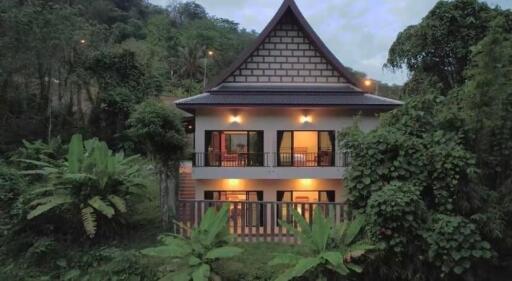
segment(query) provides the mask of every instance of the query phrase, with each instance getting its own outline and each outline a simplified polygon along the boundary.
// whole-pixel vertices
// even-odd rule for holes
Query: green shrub
[[[425,208],[418,189],[407,185],[395,182],[387,186],[383,189],[374,193],[368,201],[366,211],[371,238],[375,241],[384,242],[386,249],[390,249],[398,254],[402,254],[406,249],[411,244],[419,238],[418,234],[425,222]]]
[[[274,258],[276,253],[301,254],[303,248],[290,245],[271,242],[273,243],[243,243],[236,245],[244,250],[243,254],[232,258],[219,260],[212,265],[224,281],[269,281],[274,279],[274,277],[278,275],[281,270],[279,267],[269,266],[268,262]]]
[[[219,276],[214,270],[213,265],[216,261],[232,257],[239,254],[244,250],[234,246],[229,246],[231,239],[228,228],[228,211],[229,205],[225,204],[218,212],[213,208],[209,208],[203,217],[198,227],[191,230],[190,239],[180,236],[162,236],[161,240],[164,244],[163,246],[148,248],[141,252],[147,255],[164,258],[173,260],[170,265],[171,271],[164,276],[165,280],[187,281],[190,280],[199,281],[218,280]]]
[[[475,225],[469,221],[461,217],[455,216],[449,216],[440,214],[434,216],[428,230],[423,233],[428,245],[428,255],[431,262],[441,269],[441,276],[448,278],[445,280],[450,280],[450,273],[460,274],[471,268],[471,267],[477,260],[488,259],[492,256],[491,245],[481,238]]]
[[[66,158],[55,163],[41,161],[25,160],[24,162],[38,165],[41,169],[25,171],[26,174],[38,174],[46,176],[48,180],[43,187],[29,191],[35,198],[28,206],[31,210],[26,217],[30,220],[46,216],[65,217],[69,212],[73,221],[81,221],[86,234],[90,237],[94,237],[97,231],[97,224],[123,223],[122,214],[127,213],[130,209],[128,205],[129,200],[135,198],[142,198],[142,193],[148,184],[147,171],[138,156],[126,157],[121,153],[114,154],[105,143],[94,139],[83,141],[81,135],[74,135],[71,140]]]
[[[285,266],[286,270],[277,276],[276,281],[286,281],[299,278],[308,278],[308,280],[331,280],[337,276],[346,277],[354,273],[361,273],[364,268],[355,261],[359,258],[375,247],[360,237],[365,221],[363,217],[359,217],[353,221],[344,223],[339,225],[334,225],[332,217],[325,218],[320,208],[316,208],[314,211],[312,224],[309,224],[297,210],[292,209],[293,220],[297,222],[299,228],[297,229],[290,225],[285,225],[288,231],[294,235],[300,242],[305,253],[301,255],[286,253],[277,253],[276,257],[268,264],[273,265]]]
[[[0,163],[0,238],[5,237],[14,226],[22,219],[23,214],[23,210],[19,199],[26,187],[26,183],[23,178],[19,175],[18,171],[8,167]]]

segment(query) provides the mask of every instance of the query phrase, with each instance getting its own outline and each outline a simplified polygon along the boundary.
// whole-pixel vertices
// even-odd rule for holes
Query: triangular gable
[[[247,49],[231,67],[211,84],[215,87],[222,83],[287,83],[330,84],[348,83],[357,86],[356,81],[351,74],[328,49],[308,23],[293,0],[285,0],[278,12],[260,35],[252,46]]]

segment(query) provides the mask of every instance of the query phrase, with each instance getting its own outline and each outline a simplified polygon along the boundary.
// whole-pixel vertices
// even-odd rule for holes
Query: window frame
[[[306,168],[317,167],[332,167],[336,166],[335,154],[336,152],[336,130],[277,130],[276,140],[277,167],[302,167]],[[295,141],[294,132],[317,132],[317,152],[316,150],[317,157],[316,166],[295,166],[295,156],[294,145]],[[329,137],[332,144],[331,154],[330,165],[322,165],[321,161],[319,156],[321,152],[321,143],[320,139],[321,137],[321,133],[327,133],[328,137]],[[280,141],[287,132],[291,132],[291,158],[290,165],[283,165],[281,158],[281,154]]]
[[[214,162],[209,159],[209,153],[208,146],[211,142],[211,140],[208,140],[208,136],[210,136],[214,133],[218,133],[218,141],[220,146],[221,142],[221,137],[223,133],[228,132],[245,132],[246,137],[246,141],[248,150],[250,146],[250,137],[251,133],[256,133],[257,135],[261,134],[261,151],[253,152],[253,153],[257,153],[260,159],[256,162],[260,165],[250,165],[251,161],[248,161],[247,165],[243,166],[233,166],[238,168],[241,167],[261,167],[265,166],[265,161],[264,150],[265,146],[264,143],[265,139],[264,138],[265,134],[264,130],[204,130],[204,153],[205,167],[219,167],[228,168],[232,166],[223,166],[222,156],[221,151],[222,153],[222,147],[219,147],[221,149],[217,152],[219,153],[219,158],[216,162],[218,162],[218,165],[212,165],[211,162]],[[248,151],[249,156],[251,152]]]

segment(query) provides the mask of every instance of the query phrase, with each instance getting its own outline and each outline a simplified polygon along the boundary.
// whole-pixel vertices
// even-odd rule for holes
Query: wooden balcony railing
[[[193,163],[194,167],[348,167],[350,163],[350,152],[336,152],[326,151],[318,153],[301,153],[303,152],[291,153],[287,152],[273,153],[268,152],[264,153],[249,153],[243,152],[239,153],[203,152],[199,152],[193,153]]]
[[[308,223],[313,223],[313,210],[318,208],[335,223],[341,223],[350,217],[349,209],[345,203],[303,202],[274,202],[252,201],[217,201],[195,200],[181,200],[178,205],[179,219],[180,223],[187,228],[180,228],[179,233],[186,236],[190,234],[187,229],[198,225],[207,209],[211,207],[219,208],[224,204],[229,204],[229,212],[228,225],[230,233],[236,236],[236,241],[241,242],[274,242],[297,243],[296,238],[288,232],[281,222],[285,222],[290,225],[296,228],[298,227],[292,216],[292,209],[297,210],[305,219]]]

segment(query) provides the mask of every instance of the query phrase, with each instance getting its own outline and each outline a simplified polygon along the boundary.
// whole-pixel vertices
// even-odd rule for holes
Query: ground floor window
[[[242,225],[242,220],[245,220],[245,226],[263,226],[263,221],[264,209],[262,204],[243,204],[243,201],[256,202],[263,201],[263,191],[204,191],[204,199],[208,201],[242,201],[242,204],[230,205],[230,220],[238,220],[238,225]]]
[[[310,203],[317,203],[319,202],[324,203],[335,202],[335,191],[331,190],[325,191],[277,191],[276,197],[278,202]],[[313,214],[313,210],[318,207],[325,208],[326,206],[322,205],[302,204],[294,205],[286,204],[282,204],[277,210],[276,216],[278,225],[279,225],[279,221],[285,221],[288,223],[292,223],[291,208],[294,208],[309,222]]]

